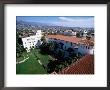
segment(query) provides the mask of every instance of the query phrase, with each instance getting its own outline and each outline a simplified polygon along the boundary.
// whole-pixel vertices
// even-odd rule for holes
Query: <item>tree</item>
[[[72,62],[72,58],[69,57],[67,61],[68,64],[70,65]]]
[[[57,50],[59,46],[59,44],[55,42],[54,43],[54,50]]]
[[[40,45],[39,49],[40,47],[40,51],[42,54],[46,54],[48,51],[48,47],[47,43],[43,43],[42,45]]]
[[[40,45],[40,49],[42,53],[45,52],[43,53],[51,54],[54,50],[55,45],[53,44],[55,43],[51,42],[49,43],[42,43],[44,44]]]
[[[16,57],[20,57],[22,53],[25,49],[23,47],[21,38],[19,38],[19,33],[17,31],[16,36]]]
[[[51,52],[53,51],[55,46],[53,42],[49,42],[51,43],[48,43],[48,47],[50,53]]]
[[[78,32],[76,35],[76,37],[80,38],[78,37],[80,37],[80,33]]]
[[[64,55],[64,52],[60,50],[59,49],[58,55],[59,59],[63,59]]]
[[[55,70],[57,72],[59,72],[60,68],[60,66],[58,65],[56,65]]]
[[[46,40],[45,36],[43,36],[42,35],[41,40],[44,44],[46,41]]]
[[[74,52],[73,48],[68,48],[67,50],[69,53]]]

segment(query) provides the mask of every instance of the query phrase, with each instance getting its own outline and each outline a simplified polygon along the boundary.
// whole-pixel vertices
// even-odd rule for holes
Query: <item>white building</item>
[[[84,54],[89,54],[93,55],[94,53],[94,41],[92,40],[88,40],[84,39],[86,40],[81,40],[78,45],[78,52],[81,52],[79,53],[86,55]]]
[[[86,54],[94,54],[94,41],[93,40],[89,40],[85,39],[83,40],[80,38],[66,36],[60,35],[48,35],[48,41],[50,42],[54,42],[54,41],[58,43],[59,43],[61,49],[66,50],[69,48],[73,48],[74,50],[78,50],[79,53],[80,51],[80,53],[85,55]]]
[[[26,48],[29,52],[30,48],[41,45],[41,39],[42,35],[41,30],[37,30],[36,34],[32,35],[30,35],[22,37],[22,40],[24,48]]]
[[[66,31],[62,33],[65,35],[70,36],[76,36],[76,32],[74,31]]]
[[[83,37],[87,38],[86,37],[88,32],[86,31],[88,30],[84,30],[83,33]]]

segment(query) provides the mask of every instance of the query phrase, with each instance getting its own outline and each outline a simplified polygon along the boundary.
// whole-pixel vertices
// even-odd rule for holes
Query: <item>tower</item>
[[[86,40],[87,33],[87,30],[84,30],[83,32],[83,36]]]

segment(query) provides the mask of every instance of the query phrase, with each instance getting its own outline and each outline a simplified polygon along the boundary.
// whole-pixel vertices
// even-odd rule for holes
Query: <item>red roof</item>
[[[48,38],[58,39],[70,42],[77,43],[82,39],[80,38],[78,38],[70,36],[58,35],[48,35]]]
[[[85,39],[78,42],[81,44],[83,44],[89,46],[94,46],[94,41],[93,40],[89,40]]]
[[[71,65],[66,68],[65,68],[57,74],[94,74],[94,55],[87,55],[83,57]]]

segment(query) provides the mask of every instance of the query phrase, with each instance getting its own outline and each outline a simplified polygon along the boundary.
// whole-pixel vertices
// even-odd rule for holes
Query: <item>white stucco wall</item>
[[[75,49],[73,48],[77,46],[78,48],[78,52],[80,52],[82,54],[94,54],[94,47],[93,46],[89,46],[89,50],[87,45],[87,49],[85,45],[78,45],[72,42],[72,46],[71,46],[71,42],[67,42],[62,40],[58,40],[50,39],[49,37],[48,41],[56,41],[57,43],[61,43],[60,42],[64,44],[63,47],[64,50],[68,50],[67,49],[71,47],[72,48]],[[66,49],[65,48],[66,46]]]
[[[30,49],[30,48],[34,46],[35,47],[38,42],[39,45],[38,40],[41,40],[42,34],[41,35],[41,30],[38,30],[36,34],[36,35],[23,38],[22,39],[23,44],[24,48]]]
[[[73,35],[71,36],[76,35],[76,32],[65,32],[62,34],[67,35]]]
[[[94,54],[94,50],[93,46],[91,46],[79,45],[78,48],[78,52],[80,52],[82,54],[92,54],[93,55]],[[88,48],[89,46],[89,50]]]

